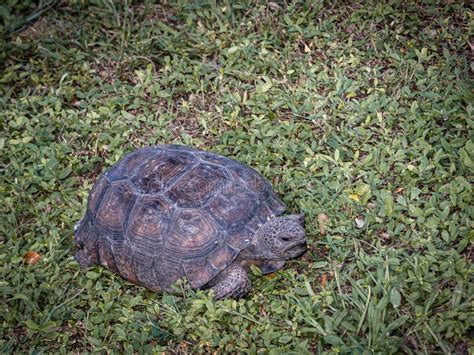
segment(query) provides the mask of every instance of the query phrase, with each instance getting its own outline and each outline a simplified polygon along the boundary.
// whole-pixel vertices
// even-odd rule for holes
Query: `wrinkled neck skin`
[[[238,258],[239,261],[262,260],[268,260],[263,253],[259,253],[256,249],[255,245],[251,244],[248,247],[242,250],[241,251]]]
[[[237,261],[240,265],[245,271],[250,272],[251,268],[251,265],[257,266],[262,272],[264,274],[270,273],[276,271],[284,266],[286,260],[280,260],[273,258],[268,258],[268,255],[265,255],[265,253],[259,253],[255,245],[251,244],[250,246],[242,250],[238,257]]]

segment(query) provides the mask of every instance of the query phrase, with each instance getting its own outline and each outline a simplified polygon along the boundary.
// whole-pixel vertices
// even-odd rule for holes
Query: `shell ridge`
[[[129,222],[131,211],[132,211],[140,196],[136,194],[133,194],[133,196],[131,202],[127,208],[126,213],[125,211],[124,221],[122,224],[122,233],[125,239],[126,235],[126,232],[128,228],[129,224],[130,220]]]
[[[200,162],[194,162],[193,164],[189,164],[189,165],[185,170],[185,171],[175,178],[173,180],[171,184],[165,184],[163,191],[162,189],[162,194],[166,196],[168,196],[167,194],[177,183],[188,175],[198,166],[199,166]],[[175,204],[175,202],[172,203]]]
[[[153,158],[155,153],[153,147],[142,147],[125,155],[124,157],[110,166],[104,174],[108,179],[112,182],[120,180],[124,180],[128,181],[135,173],[137,169],[148,162],[148,160]],[[138,159],[137,164],[130,169],[127,165],[131,159]],[[114,178],[109,175],[113,175],[117,173],[119,170],[120,174]],[[125,169],[126,175],[123,175],[123,169]],[[152,153],[147,155],[144,153]]]
[[[91,214],[97,214],[97,210],[100,206],[104,197],[111,185],[112,181],[103,174],[102,174],[99,179],[100,181],[100,178],[104,178],[106,182],[107,185],[101,190],[97,199],[95,203],[95,207],[96,211],[93,213],[90,210],[90,206],[86,207],[88,208],[86,210],[91,212]],[[92,189],[100,182],[98,180],[94,185]],[[91,198],[92,194],[90,194],[89,197],[88,201],[88,205],[89,205],[89,199]],[[95,216],[93,219],[95,220]]]
[[[112,254],[115,265],[117,272],[122,278],[127,279],[122,273],[118,263],[115,257],[116,252],[115,247],[116,249],[116,245],[114,244],[112,244],[111,247]],[[121,243],[124,244],[128,243],[127,242],[127,240],[125,240]]]
[[[113,265],[114,263],[113,268],[119,272],[118,264],[116,260],[114,251],[113,249],[114,243],[110,243],[110,252],[112,259]]]
[[[99,265],[103,265],[102,262],[102,260],[100,254],[100,249],[99,251],[100,245],[100,239],[104,238],[101,231],[99,231],[99,235],[94,244],[95,244],[96,248],[95,249],[95,253],[97,257],[97,264]],[[107,238],[106,239],[107,241]]]

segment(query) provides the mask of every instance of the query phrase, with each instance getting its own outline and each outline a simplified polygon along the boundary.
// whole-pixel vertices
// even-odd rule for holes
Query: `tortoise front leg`
[[[250,281],[246,273],[243,268],[238,265],[232,265],[220,273],[212,283],[212,287],[211,288],[214,292],[214,298],[218,300],[226,298],[238,299],[246,295],[250,289],[251,285]]]

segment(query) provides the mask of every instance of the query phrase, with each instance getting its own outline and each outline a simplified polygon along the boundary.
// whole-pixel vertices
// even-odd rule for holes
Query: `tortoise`
[[[89,194],[85,216],[75,225],[76,261],[84,268],[99,264],[132,283],[143,286],[153,291],[173,291],[172,285],[179,279],[186,277],[193,289],[213,289],[215,299],[244,297],[250,289],[250,283],[247,273],[251,264],[258,265],[264,274],[274,272],[284,266],[286,260],[298,257],[306,251],[306,242],[303,213],[283,216],[286,207],[274,191],[270,183],[254,169],[227,157],[181,145],[161,145],[139,149],[127,155],[99,177]]]

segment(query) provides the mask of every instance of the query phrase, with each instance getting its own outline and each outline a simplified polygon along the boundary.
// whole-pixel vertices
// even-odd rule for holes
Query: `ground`
[[[74,352],[114,350],[128,352],[259,352],[398,353],[472,353],[473,295],[473,169],[474,165],[472,60],[473,46],[473,13],[467,1],[342,2],[298,1],[181,2],[167,1],[156,4],[94,0],[53,1],[40,15],[27,19],[28,14],[38,12],[29,0],[18,1],[25,6],[6,13],[7,5],[0,6],[3,21],[0,57],[0,150],[0,197],[2,202],[0,232],[0,352]],[[253,289],[246,299],[214,302],[207,292],[191,290],[186,283],[178,284],[179,295],[155,294],[128,283],[100,267],[82,271],[74,260],[73,228],[84,212],[88,193],[101,172],[134,148],[161,143],[181,143],[223,154],[250,165],[267,177],[293,213],[305,212],[310,251],[275,274],[261,277],[255,267],[251,276]]]

